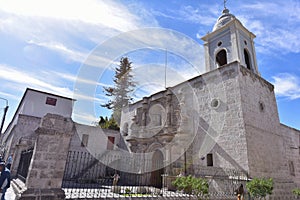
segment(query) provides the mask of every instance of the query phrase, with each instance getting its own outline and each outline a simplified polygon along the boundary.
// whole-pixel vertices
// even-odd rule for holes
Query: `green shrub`
[[[297,195],[295,196],[300,197],[300,188],[294,188],[296,189],[292,189],[294,190],[292,191],[294,195]]]
[[[271,178],[268,179],[264,178],[255,178],[246,184],[246,187],[251,197],[260,198],[264,198],[268,195],[271,195],[273,190],[273,179]]]
[[[125,188],[125,194],[130,195],[132,192],[130,188]]]
[[[177,177],[175,181],[172,182],[172,183],[178,190],[182,190],[186,193],[189,194],[193,194],[197,196],[198,197],[207,197],[209,192],[209,185],[207,181],[207,180],[200,178],[195,178],[190,175],[186,177]]]

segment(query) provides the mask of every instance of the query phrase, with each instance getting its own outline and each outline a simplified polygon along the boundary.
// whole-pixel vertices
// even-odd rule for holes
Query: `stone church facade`
[[[129,146],[131,152],[140,153],[152,153],[153,159],[161,159],[164,169],[157,172],[169,176],[175,176],[182,172],[199,176],[204,176],[211,179],[214,188],[225,192],[229,189],[215,178],[220,174],[228,180],[237,184],[255,177],[270,177],[274,179],[274,192],[270,199],[293,199],[291,190],[300,185],[300,131],[280,123],[274,91],[274,86],[259,75],[254,44],[255,35],[245,28],[242,24],[234,15],[230,14],[228,9],[224,9],[212,31],[203,37],[205,51],[206,73],[147,97],[131,105],[123,112],[121,122],[121,133]],[[226,173],[230,171],[241,172],[236,175]]]

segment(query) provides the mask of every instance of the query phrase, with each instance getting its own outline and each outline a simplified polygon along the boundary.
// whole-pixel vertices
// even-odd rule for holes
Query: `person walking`
[[[237,190],[237,200],[244,200],[244,191],[243,184],[241,184]]]
[[[5,200],[5,195],[6,191],[10,186],[10,170],[6,168],[6,166],[4,162],[0,162],[0,173],[1,171],[0,180],[0,188],[1,200]]]
[[[10,171],[11,169],[11,167],[13,154],[10,154],[8,158],[7,157],[6,166]]]
[[[113,186],[116,186],[120,178],[119,174],[116,172],[115,173],[113,177]]]

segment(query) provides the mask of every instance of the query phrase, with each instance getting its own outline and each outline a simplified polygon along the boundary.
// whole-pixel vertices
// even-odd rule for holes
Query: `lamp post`
[[[0,136],[2,134],[2,130],[3,128],[6,115],[7,112],[9,107],[8,104],[8,100],[4,98],[1,98],[0,96],[0,99],[4,100],[5,102],[6,100],[6,107],[4,108],[4,112],[1,123],[0,130]]]

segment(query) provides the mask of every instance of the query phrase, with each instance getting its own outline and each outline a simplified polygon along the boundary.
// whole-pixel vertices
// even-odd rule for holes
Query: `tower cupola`
[[[246,28],[243,25],[234,15],[230,13],[228,9],[224,5],[224,9],[221,15],[217,20],[216,24],[214,25],[213,30],[202,38],[204,42],[206,70],[210,71],[236,61],[246,68],[255,73],[259,74],[258,72],[254,42],[255,35]]]
[[[231,14],[227,8],[224,8],[223,12],[222,10],[222,14],[218,19],[216,23],[213,28],[213,32],[214,31],[223,26],[230,21],[235,18],[235,16]]]

